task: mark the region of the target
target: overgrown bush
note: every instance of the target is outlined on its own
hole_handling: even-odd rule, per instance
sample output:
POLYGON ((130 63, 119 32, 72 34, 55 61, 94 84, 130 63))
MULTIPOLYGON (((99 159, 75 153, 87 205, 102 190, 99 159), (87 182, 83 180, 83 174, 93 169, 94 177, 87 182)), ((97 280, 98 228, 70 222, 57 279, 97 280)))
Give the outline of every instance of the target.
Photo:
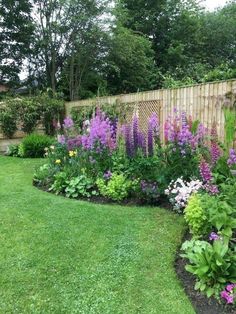
POLYGON ((54 139, 46 135, 34 134, 30 134, 23 139, 19 147, 19 153, 21 157, 32 158, 44 157, 45 152, 45 148, 48 147, 54 143, 54 139))
POLYGON ((3 106, 5 107, 0 107, 0 124, 3 134, 7 137, 11 139, 17 130, 17 112, 11 107, 3 106))

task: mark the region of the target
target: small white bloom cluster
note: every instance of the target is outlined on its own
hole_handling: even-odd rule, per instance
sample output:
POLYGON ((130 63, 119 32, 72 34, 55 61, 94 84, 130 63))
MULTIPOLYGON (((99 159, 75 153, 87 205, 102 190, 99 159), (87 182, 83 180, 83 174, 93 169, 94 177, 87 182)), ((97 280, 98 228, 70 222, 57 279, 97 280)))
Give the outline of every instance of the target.
POLYGON ((172 180, 169 185, 168 187, 165 191, 165 193, 168 197, 170 202, 173 206, 173 209, 177 211, 178 212, 182 212, 183 208, 185 208, 187 204, 189 198, 192 194, 193 193, 198 191, 203 187, 203 183, 199 180, 191 180, 190 182, 184 181, 182 177, 176 180, 176 181, 172 180))

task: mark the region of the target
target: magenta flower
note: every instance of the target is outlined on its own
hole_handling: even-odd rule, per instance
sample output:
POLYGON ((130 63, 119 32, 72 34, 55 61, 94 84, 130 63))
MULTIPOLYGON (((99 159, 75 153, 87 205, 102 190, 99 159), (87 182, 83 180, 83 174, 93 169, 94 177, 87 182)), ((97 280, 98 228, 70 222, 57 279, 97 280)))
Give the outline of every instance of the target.
POLYGON ((224 290, 220 293, 221 297, 222 298, 226 300, 227 304, 233 304, 234 302, 234 289, 236 286, 236 284, 230 284, 226 286, 226 290, 224 290))

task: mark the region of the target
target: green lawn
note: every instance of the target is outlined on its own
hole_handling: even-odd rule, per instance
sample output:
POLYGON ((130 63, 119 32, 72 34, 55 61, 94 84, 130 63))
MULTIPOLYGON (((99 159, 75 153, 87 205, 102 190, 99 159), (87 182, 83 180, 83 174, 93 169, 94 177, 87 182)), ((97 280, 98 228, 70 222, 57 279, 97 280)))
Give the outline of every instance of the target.
POLYGON ((43 161, 37 160, 25 160, 7 157, 0 157, 0 313, 69 313, 97 313, 101 314, 112 313, 116 314, 143 313, 149 314, 156 313, 190 314, 195 313, 176 276, 173 265, 176 250, 181 241, 184 225, 182 218, 163 209, 147 207, 129 207, 91 204, 87 202, 80 202, 53 195, 40 191, 31 184, 34 167, 43 161))

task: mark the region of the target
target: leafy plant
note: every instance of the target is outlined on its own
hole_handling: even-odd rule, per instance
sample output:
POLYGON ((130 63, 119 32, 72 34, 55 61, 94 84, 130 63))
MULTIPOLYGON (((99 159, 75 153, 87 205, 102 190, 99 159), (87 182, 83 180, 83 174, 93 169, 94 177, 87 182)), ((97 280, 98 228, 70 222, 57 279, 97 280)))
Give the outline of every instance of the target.
POLYGON ((99 178, 97 179, 96 183, 101 194, 102 195, 116 201, 120 201, 128 197, 129 193, 131 189, 132 185, 131 181, 129 180, 122 174, 113 173, 111 177, 108 181, 108 183, 105 179, 99 178))
POLYGON ((186 270, 193 274, 197 276, 197 282, 195 286, 195 289, 200 291, 206 293, 208 297, 212 296, 213 294, 217 296, 227 282, 235 282, 236 278, 236 256, 235 251, 229 248, 229 244, 227 239, 222 238, 215 241, 211 244, 205 241, 194 241, 196 240, 187 241, 182 245, 182 249, 185 253, 180 256, 187 258, 191 264, 186 265, 186 270))
POLYGON ((184 210, 184 217, 189 226, 190 230, 194 237, 202 235, 203 231, 204 224, 207 219, 207 217, 201 203, 201 200, 197 193, 195 194, 190 197, 187 207, 184 210))
POLYGON ((49 189, 49 191, 53 191, 57 195, 64 192, 68 184, 68 177, 66 173, 64 172, 57 172, 54 177, 54 179, 53 183, 49 189))
POLYGON ((85 197, 89 198, 89 197, 98 195, 98 192, 94 189, 94 185, 92 180, 90 179, 85 175, 80 175, 80 176, 70 179, 72 180, 67 181, 67 186, 65 190, 66 196, 67 197, 76 198, 81 197, 85 197))

